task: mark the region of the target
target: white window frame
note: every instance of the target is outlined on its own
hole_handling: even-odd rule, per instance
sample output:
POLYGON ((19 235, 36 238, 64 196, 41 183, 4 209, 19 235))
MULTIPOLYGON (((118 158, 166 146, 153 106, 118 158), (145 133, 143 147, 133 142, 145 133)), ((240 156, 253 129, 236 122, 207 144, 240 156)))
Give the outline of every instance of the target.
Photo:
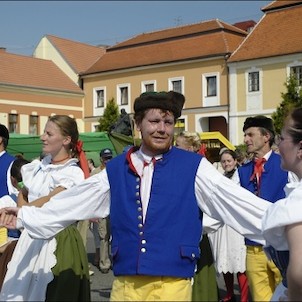
POLYGON ((91 124, 91 132, 97 132, 97 128, 99 124, 100 123, 94 122, 92 123, 91 124))
POLYGON ((252 67, 251 69, 247 70, 246 70, 245 74, 246 92, 247 95, 257 95, 262 93, 262 82, 263 74, 262 70, 258 68, 252 67), (259 90, 257 91, 249 91, 249 74, 252 73, 258 73, 259 75, 259 90))
POLYGON ((248 74, 248 80, 247 85, 248 93, 252 93, 259 92, 260 90, 260 75, 259 71, 250 71, 248 74), (256 75, 258 76, 258 80, 256 82, 252 75, 256 75))
POLYGON ((153 85, 154 87, 154 92, 157 91, 157 87, 156 82, 155 80, 152 80, 148 81, 142 81, 141 84, 141 93, 147 92, 146 87, 148 85, 153 85))
POLYGON ((15 113, 9 113, 8 116, 8 129, 10 133, 18 133, 19 125, 19 114, 15 113))
POLYGON ((97 87, 93 88, 93 116, 102 116, 104 113, 104 109, 106 108, 107 98, 106 87, 102 86, 97 87), (104 91, 104 106, 102 107, 98 107, 98 91, 99 91, 102 90, 104 91))
MULTIPOLYGON (((291 73, 291 69, 295 67, 302 67, 302 62, 296 61, 294 62, 293 63, 288 65, 287 68, 287 77, 289 77, 291 73)), ((301 84, 300 86, 299 84, 300 89, 302 85, 302 74, 301 77, 299 80, 301 84)))
POLYGON ((220 76, 219 72, 214 72, 210 73, 206 73, 202 74, 202 102, 204 107, 217 106, 221 105, 220 104, 220 76), (216 77, 216 95, 214 96, 208 96, 207 90, 208 92, 208 85, 207 87, 208 82, 208 78, 213 78, 211 77, 216 77))
MULTIPOLYGON (((182 131, 186 131, 188 128, 188 120, 187 116, 182 116, 177 119, 178 120, 183 120, 184 124, 184 130, 182 131)), ((179 132, 177 131, 178 129, 178 127, 175 127, 175 132, 179 132)), ((176 123, 177 125, 177 122, 176 123)))
POLYGON ((116 86, 117 104, 118 105, 120 110, 123 109, 127 110, 126 111, 126 112, 130 112, 131 106, 131 88, 130 83, 125 83, 123 84, 119 84, 116 86), (121 89, 123 88, 127 88, 128 92, 128 104, 122 105, 121 102, 121 89))
POLYGON ((263 73, 262 69, 254 67, 251 67, 251 68, 245 71, 245 81, 246 101, 246 110, 249 111, 258 111, 263 109, 263 91, 262 93, 263 85, 263 73), (258 72, 259 74, 259 91, 249 91, 249 74, 254 72, 258 72))
POLYGON ((30 114, 29 117, 29 134, 34 135, 38 135, 39 133, 39 116, 35 114, 30 114), (31 123, 33 117, 34 120, 36 117, 36 123, 31 123))
POLYGON ((105 107, 105 93, 104 89, 98 89, 100 90, 96 90, 97 97, 96 102, 96 106, 97 108, 101 108, 105 107), (102 92, 102 98, 103 98, 100 103, 100 95, 102 92))
POLYGON ((176 91, 179 92, 182 94, 185 94, 184 87, 184 77, 175 77, 173 78, 169 78, 168 81, 168 90, 170 91, 174 91, 173 86, 173 82, 180 81, 181 83, 181 91, 176 91))

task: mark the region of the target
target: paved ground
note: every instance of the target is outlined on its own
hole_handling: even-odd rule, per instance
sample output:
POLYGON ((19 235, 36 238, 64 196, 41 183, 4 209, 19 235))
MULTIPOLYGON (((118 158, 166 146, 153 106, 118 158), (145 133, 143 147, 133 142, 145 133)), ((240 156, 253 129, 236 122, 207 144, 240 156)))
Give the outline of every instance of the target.
POLYGON ((94 301, 109 301, 111 288, 112 288, 113 276, 113 274, 111 270, 108 274, 102 274, 98 269, 98 268, 93 265, 92 265, 94 257, 95 248, 94 245, 93 236, 90 230, 88 231, 87 240, 87 246, 88 258, 90 265, 90 270, 94 272, 94 275, 91 276, 91 300, 94 301))
MULTIPOLYGON (((111 270, 108 274, 102 274, 96 267, 92 265, 93 261, 94 253, 94 245, 92 232, 88 231, 88 238, 87 245, 88 259, 90 263, 90 269, 95 272, 91 277, 91 301, 110 301, 110 293, 112 286, 113 278, 113 274, 111 270)), ((218 277, 217 280, 221 298, 225 296, 225 289, 224 282, 222 277, 218 277)), ((235 287, 235 292, 237 301, 240 301, 240 298, 238 290, 238 285, 236 282, 235 287)))

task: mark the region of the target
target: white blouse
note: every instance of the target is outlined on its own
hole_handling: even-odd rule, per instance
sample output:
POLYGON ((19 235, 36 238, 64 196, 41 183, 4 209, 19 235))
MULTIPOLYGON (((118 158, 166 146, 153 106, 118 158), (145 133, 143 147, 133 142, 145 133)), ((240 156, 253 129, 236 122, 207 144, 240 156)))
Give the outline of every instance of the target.
POLYGON ((302 222, 302 208, 301 204, 302 200, 302 179, 298 182, 294 182, 286 184, 285 190, 287 197, 278 201, 271 206, 266 212, 263 218, 263 235, 266 240, 267 244, 273 246, 276 250, 283 251, 288 251, 288 243, 286 239, 285 232, 285 228, 286 226, 300 222, 302 222))
POLYGON ((51 164, 51 156, 45 156, 42 161, 38 160, 34 160, 30 163, 22 166, 21 170, 23 182, 26 187, 29 188, 28 198, 29 202, 33 201, 43 196, 46 196, 57 187, 64 187, 66 190, 78 184, 84 180, 84 173, 77 164, 78 160, 74 158, 69 159, 66 163, 57 165, 51 164))
MULTIPOLYGON (((46 240, 38 240, 25 228, 22 232, 15 249, 11 260, 8 265, 8 269, 3 284, 0 297, 0 301, 44 301, 45 299, 47 285, 54 278, 51 270, 56 264, 56 258, 54 253, 56 249, 56 239, 53 237, 55 233, 46 240)), ((41 163, 39 160, 34 160, 30 163, 25 165, 21 168, 23 183, 29 190, 29 203, 42 196, 46 196, 55 188, 61 186, 67 189, 79 184, 84 180, 84 173, 77 164, 78 159, 71 159, 65 163, 60 165, 54 165, 50 163, 51 158, 47 155, 41 163)), ((32 216, 32 222, 40 220, 40 216, 32 216)), ((23 209, 34 209, 35 207, 24 206, 20 211, 23 209)), ((69 204, 68 207, 73 208, 74 204, 69 204)), ((39 222, 44 225, 43 219, 39 222)), ((55 214, 60 216, 60 213, 55 214)))

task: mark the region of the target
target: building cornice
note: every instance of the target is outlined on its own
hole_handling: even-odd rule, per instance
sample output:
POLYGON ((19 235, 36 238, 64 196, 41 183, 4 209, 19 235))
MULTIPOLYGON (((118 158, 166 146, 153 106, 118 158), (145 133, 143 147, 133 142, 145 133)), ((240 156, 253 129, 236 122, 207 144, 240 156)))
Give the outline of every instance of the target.
POLYGON ((34 94, 55 95, 66 96, 70 97, 72 96, 75 97, 84 97, 84 92, 76 92, 65 90, 51 89, 49 88, 24 86, 13 84, 0 83, 0 89, 3 91, 12 92, 16 93, 17 90, 19 94, 20 93, 30 93, 34 94))
POLYGON ((97 72, 89 74, 84 75, 84 74, 79 76, 83 79, 92 78, 106 75, 106 76, 119 74, 128 72, 141 71, 153 69, 163 68, 168 67, 189 64, 212 61, 216 59, 220 59, 225 61, 226 53, 222 53, 224 54, 217 54, 210 57, 209 56, 196 59, 196 58, 179 61, 177 62, 159 63, 147 65, 135 67, 124 68, 116 70, 106 71, 97 72))

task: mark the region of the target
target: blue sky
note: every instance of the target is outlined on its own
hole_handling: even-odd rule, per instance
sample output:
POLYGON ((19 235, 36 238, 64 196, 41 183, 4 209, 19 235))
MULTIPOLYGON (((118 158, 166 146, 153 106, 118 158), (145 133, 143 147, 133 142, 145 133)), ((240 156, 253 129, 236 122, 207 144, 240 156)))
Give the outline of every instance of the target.
POLYGON ((154 31, 177 26, 190 24, 217 18, 230 24, 251 19, 257 22, 263 15, 261 8, 273 1, 211 1, 0 1, 0 47, 5 47, 8 52, 24 55, 31 55, 38 43, 44 35, 49 34, 93 45, 113 45, 141 33, 154 31))

